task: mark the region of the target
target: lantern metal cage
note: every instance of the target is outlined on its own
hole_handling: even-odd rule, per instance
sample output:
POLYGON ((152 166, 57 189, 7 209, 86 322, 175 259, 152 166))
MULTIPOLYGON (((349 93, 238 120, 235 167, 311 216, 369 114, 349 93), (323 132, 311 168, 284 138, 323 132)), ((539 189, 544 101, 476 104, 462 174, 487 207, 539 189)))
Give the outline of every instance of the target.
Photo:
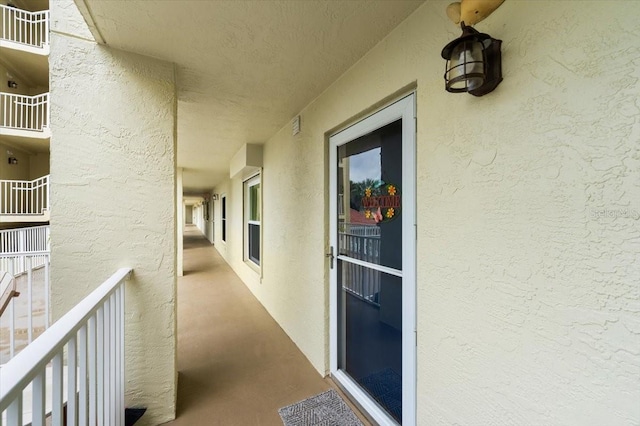
POLYGON ((449 43, 443 48, 441 55, 446 60, 445 75, 445 87, 448 92, 456 93, 467 92, 475 96, 482 96, 494 90, 502 80, 501 63, 501 41, 493 38, 487 34, 481 33, 462 22, 462 35, 449 43))

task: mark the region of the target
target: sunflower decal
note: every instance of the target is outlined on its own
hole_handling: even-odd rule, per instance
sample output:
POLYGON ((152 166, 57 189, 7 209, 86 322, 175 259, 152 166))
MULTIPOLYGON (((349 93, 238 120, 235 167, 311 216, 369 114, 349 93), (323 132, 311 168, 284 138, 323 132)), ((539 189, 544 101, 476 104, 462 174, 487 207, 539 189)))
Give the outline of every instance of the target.
POLYGON ((366 210, 365 213, 365 217, 366 219, 370 219, 372 218, 372 214, 370 210, 366 210))
POLYGON ((391 196, 395 196, 397 191, 396 187, 393 185, 388 185, 387 188, 388 194, 391 196))
POLYGON ((385 216, 389 219, 393 218, 395 213, 395 212, 394 208, 388 208, 386 213, 385 216))
POLYGON ((371 187, 367 187, 365 190, 365 196, 367 197, 371 197, 372 193, 372 191, 371 187))

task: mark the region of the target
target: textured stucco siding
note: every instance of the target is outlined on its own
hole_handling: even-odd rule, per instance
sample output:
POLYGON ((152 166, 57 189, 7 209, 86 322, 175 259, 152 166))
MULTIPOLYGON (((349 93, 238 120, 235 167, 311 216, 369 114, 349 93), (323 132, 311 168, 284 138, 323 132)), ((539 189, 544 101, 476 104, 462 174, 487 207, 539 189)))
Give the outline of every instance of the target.
MULTIPOLYGON (((174 69, 172 64, 128 53, 120 52, 84 39, 83 35, 69 36, 65 33, 74 28, 67 25, 59 33, 53 28, 50 62, 51 100, 51 184, 52 310, 54 318, 58 318, 120 267, 128 266, 134 269, 133 279, 126 286, 126 405, 149 407, 141 424, 156 424, 172 419, 175 413, 176 383, 176 320, 175 309, 176 261, 175 232, 176 228, 175 153, 175 98, 174 69)), ((56 0, 52 5, 53 23, 65 21, 59 16, 69 10, 56 0)))
POLYGON ((640 125, 640 34, 637 23, 640 3, 629 1, 576 2, 508 1, 476 28, 503 40, 503 81, 496 91, 482 98, 444 92, 442 47, 461 33, 445 16, 446 1, 427 2, 302 112, 302 133, 292 137, 289 124, 264 144, 263 281, 242 261, 242 183, 236 178, 215 189, 230 196, 228 244, 219 244, 220 232, 216 232, 217 247, 320 373, 328 370, 328 265, 324 257, 328 239, 328 135, 351 119, 365 116, 376 104, 405 87, 417 87, 418 335, 418 424, 423 425, 640 425, 640 125))

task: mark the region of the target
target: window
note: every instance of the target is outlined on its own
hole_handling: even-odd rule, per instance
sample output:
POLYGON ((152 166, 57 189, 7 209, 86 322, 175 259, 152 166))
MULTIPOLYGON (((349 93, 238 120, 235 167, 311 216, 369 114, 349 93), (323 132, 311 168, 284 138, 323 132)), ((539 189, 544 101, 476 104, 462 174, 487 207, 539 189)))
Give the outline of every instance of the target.
POLYGON ((261 219, 261 189, 260 174, 245 182, 245 260, 249 261, 260 267, 260 243, 261 237, 260 233, 261 219))
POLYGON ((226 226, 227 222, 226 217, 226 196, 222 196, 221 199, 221 211, 222 241, 226 242, 227 229, 226 226))

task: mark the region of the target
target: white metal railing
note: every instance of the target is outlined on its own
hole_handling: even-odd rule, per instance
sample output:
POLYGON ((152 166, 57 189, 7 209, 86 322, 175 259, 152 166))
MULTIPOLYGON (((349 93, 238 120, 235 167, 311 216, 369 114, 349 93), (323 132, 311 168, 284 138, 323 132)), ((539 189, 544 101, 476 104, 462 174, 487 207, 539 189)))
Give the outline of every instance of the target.
POLYGON ((50 225, 43 225, 41 226, 29 227, 12 229, 0 230, 0 253, 30 252, 35 251, 48 251, 49 247, 50 225))
POLYGON ((49 93, 46 93, 34 96, 30 96, 7 93, 0 92, 0 127, 17 130, 22 130, 42 132, 49 127, 49 93))
POLYGON ((38 48, 41 48, 49 44, 49 10, 32 12, 15 8, 10 6, 0 5, 1 16, 0 25, 0 37, 5 40, 38 48))
POLYGON ((11 299, 8 308, 0 318, 0 334, 4 337, 0 343, 0 365, 6 363, 31 343, 49 327, 49 275, 50 253, 46 251, 41 252, 19 253, 0 253, 0 270, 7 272, 15 278, 20 295, 11 299), (20 268, 20 272, 16 272, 16 268, 20 268))
POLYGON ((119 270, 99 287, 54 324, 29 346, 0 370, 0 411, 3 424, 9 426, 22 426, 27 420, 23 414, 29 407, 23 406, 23 391, 30 387, 32 398, 32 425, 44 425, 50 405, 52 425, 57 426, 65 424, 64 404, 66 399, 66 424, 124 426, 124 388, 125 384, 124 367, 124 328, 125 324, 124 305, 124 284, 132 270, 125 268, 119 270), (50 398, 47 392, 47 371, 50 364, 52 389, 50 398))
MULTIPOLYGON (((381 278, 381 272, 376 270, 347 262, 344 262, 342 269, 342 275, 341 280, 343 289, 360 298, 379 307, 379 297, 381 278)), ((375 264, 380 264, 380 249, 381 241, 379 236, 367 236, 353 235, 339 232, 339 252, 352 258, 375 264)))
POLYGON ((358 236, 373 237, 380 237, 380 227, 376 225, 358 224, 344 222, 339 224, 340 228, 340 233, 358 236))
POLYGON ((0 180, 0 215, 42 215, 49 207, 49 174, 40 178, 31 181, 9 180, 0 180))

